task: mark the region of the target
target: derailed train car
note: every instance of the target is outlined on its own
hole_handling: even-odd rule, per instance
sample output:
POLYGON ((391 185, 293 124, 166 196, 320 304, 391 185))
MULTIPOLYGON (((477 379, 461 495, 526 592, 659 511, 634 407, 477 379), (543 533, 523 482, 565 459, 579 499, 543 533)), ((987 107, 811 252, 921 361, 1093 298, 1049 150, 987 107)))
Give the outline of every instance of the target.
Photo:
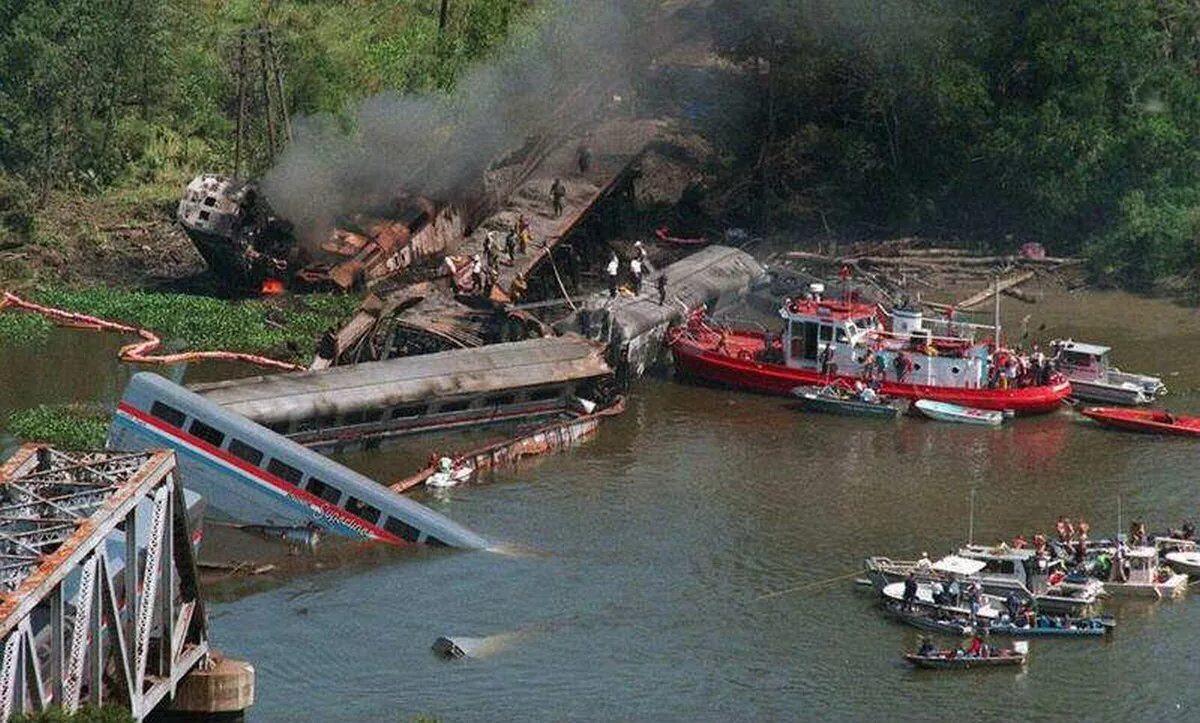
POLYGON ((344 537, 382 541, 394 544, 414 543, 475 549, 489 548, 485 538, 376 482, 306 448, 153 373, 141 372, 133 376, 123 395, 109 431, 108 446, 113 449, 136 450, 166 447, 175 450, 185 483, 208 499, 211 508, 237 521, 254 524, 315 526, 344 537))

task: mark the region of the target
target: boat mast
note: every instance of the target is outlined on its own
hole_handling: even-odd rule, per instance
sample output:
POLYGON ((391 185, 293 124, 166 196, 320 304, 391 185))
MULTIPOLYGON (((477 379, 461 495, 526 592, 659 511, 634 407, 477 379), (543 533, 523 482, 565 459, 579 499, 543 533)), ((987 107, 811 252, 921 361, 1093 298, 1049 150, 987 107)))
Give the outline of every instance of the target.
POLYGON ((1000 279, 998 273, 994 277, 994 294, 995 298, 994 305, 994 328, 995 332, 994 341, 995 350, 1000 350, 1001 338, 1000 305, 1000 279))

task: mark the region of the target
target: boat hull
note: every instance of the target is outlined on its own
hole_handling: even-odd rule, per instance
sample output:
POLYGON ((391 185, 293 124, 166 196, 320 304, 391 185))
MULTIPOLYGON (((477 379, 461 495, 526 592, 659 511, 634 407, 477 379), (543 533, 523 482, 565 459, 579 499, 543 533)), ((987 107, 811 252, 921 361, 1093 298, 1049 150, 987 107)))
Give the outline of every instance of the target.
MULTIPOLYGON (((680 374, 731 387, 767 394, 789 396, 796 386, 818 386, 841 380, 851 383, 858 378, 850 375, 823 375, 816 371, 757 361, 749 354, 739 356, 710 349, 680 334, 671 344, 676 370, 680 374)), ((1057 410, 1070 393, 1070 383, 1064 380, 1056 384, 1010 390, 945 387, 884 381, 879 391, 883 395, 907 399, 927 399, 970 407, 1001 411, 1010 410, 1018 414, 1042 414, 1057 410)), ((746 332, 732 332, 733 336, 741 335, 745 347, 762 346, 762 339, 746 332)))
POLYGON ((1166 554, 1164 559, 1167 563, 1175 572, 1193 577, 1200 577, 1200 552, 1171 552, 1166 554))
POLYGON ((808 411, 851 416, 895 419, 901 411, 893 406, 881 403, 873 404, 858 401, 833 399, 825 397, 817 393, 806 392, 798 395, 802 402, 803 408, 808 411))
POLYGON ((991 657, 960 656, 952 657, 945 657, 940 655, 922 656, 915 654, 905 654, 905 659, 916 667, 937 670, 964 670, 984 668, 1009 667, 1019 667, 1024 665, 1026 661, 1026 655, 1010 653, 991 657))
POLYGON ((969 424, 980 426, 1000 426, 1003 421, 1003 414, 994 410, 985 410, 940 402, 934 400, 920 399, 912 404, 922 415, 935 420, 954 423, 969 424))
POLYGON ((1149 404, 1154 399, 1139 389, 1093 381, 1071 379, 1072 392, 1071 396, 1075 399, 1084 401, 1108 403, 1129 406, 1135 406, 1149 404))
POLYGON ((1080 413, 1106 427, 1122 431, 1180 436, 1200 437, 1200 417, 1175 417, 1159 410, 1140 410, 1106 407, 1085 407, 1080 413))

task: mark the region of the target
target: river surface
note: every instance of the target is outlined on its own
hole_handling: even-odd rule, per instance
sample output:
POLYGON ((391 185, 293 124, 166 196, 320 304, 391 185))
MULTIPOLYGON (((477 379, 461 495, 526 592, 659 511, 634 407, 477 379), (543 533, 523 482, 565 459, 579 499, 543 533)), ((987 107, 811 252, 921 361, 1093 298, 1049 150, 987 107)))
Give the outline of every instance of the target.
MULTIPOLYGON (((901 419, 895 423, 801 414, 779 399, 650 379, 634 388, 627 414, 605 423, 598 437, 582 447, 423 502, 514 549, 511 554, 423 550, 367 554, 344 544, 318 564, 244 588, 217 586, 210 610, 213 644, 256 665, 257 699, 249 721, 451 720, 740 720, 960 718, 983 719, 1194 719, 1200 715, 1200 599, 1115 607, 1119 625, 1111 641, 1034 641, 1028 670, 956 675, 909 671, 898 656, 917 642, 916 632, 885 620, 852 579, 866 555, 942 555, 967 539, 971 492, 975 491, 974 539, 988 542, 1050 529, 1057 514, 1090 520, 1094 537, 1115 533, 1119 498, 1124 522, 1143 517, 1153 530, 1199 515, 1196 492, 1198 442, 1108 433, 1066 410, 992 430, 901 419), (487 638, 479 659, 446 662, 429 649, 441 635, 487 638)), ((1192 310, 1120 294, 1053 292, 1036 307, 1007 302, 1006 326, 1016 332, 1025 313, 1037 337, 1066 336, 1113 344, 1120 364, 1166 376, 1173 411, 1199 410, 1200 317, 1192 310)), ((115 400, 129 372, 111 361, 118 339, 64 330, 39 350, 0 350, 0 412, 40 402, 115 400)), ((432 447, 453 448, 466 438, 427 438, 341 459, 382 481, 412 473, 432 447)), ((219 541, 204 556, 235 557, 251 550, 219 541)), ((211 368, 186 370, 187 381, 227 374, 211 368)))

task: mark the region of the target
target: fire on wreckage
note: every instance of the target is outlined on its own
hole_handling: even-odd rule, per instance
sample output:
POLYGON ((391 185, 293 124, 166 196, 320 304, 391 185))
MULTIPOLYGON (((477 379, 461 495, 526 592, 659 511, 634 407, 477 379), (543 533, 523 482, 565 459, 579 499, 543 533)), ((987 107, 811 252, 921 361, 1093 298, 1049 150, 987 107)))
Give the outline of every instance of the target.
POLYGON ((440 257, 449 241, 463 234, 463 221, 453 205, 439 205, 423 197, 398 194, 374 214, 363 213, 339 219, 339 224, 318 244, 301 244, 289 222, 275 215, 255 185, 207 173, 189 183, 176 213, 180 222, 211 270, 233 286, 271 291, 281 289, 283 284, 300 291, 327 288, 351 289, 368 287, 409 267, 423 258, 440 257))

